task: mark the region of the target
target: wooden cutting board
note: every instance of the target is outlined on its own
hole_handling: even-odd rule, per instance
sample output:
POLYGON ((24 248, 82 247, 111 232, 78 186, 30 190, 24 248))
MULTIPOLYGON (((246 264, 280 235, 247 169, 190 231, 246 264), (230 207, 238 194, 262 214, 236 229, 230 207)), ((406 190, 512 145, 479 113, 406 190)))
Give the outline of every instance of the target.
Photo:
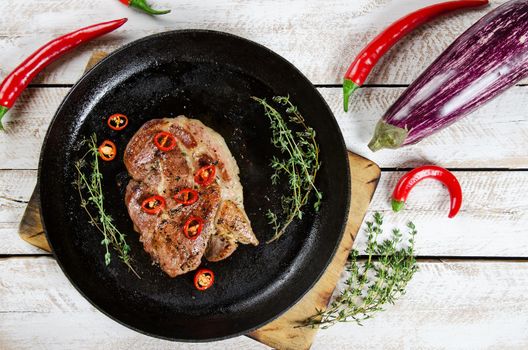
MULTIPOLYGON (((315 313, 315 309, 325 309, 339 279, 354 241, 376 188, 380 174, 379 166, 370 161, 353 153, 349 153, 349 160, 352 179, 351 186, 351 205, 345 233, 334 258, 322 277, 310 291, 295 305, 280 317, 263 327, 249 334, 250 337, 262 343, 277 349, 309 349, 318 330, 306 327, 295 328, 301 322, 315 313)), ((40 220, 39 201, 39 192, 35 190, 30 200, 20 225, 19 232, 22 239, 39 248, 50 251, 40 220)))
MULTIPOLYGON (((350 152, 348 154, 351 176, 351 204, 346 229, 335 256, 321 278, 309 292, 296 304, 280 317, 261 328, 247 335, 268 346, 279 349, 310 349, 317 332, 317 328, 300 327, 296 328, 302 321, 314 314, 316 309, 325 309, 340 277, 356 236, 359 230, 373 195, 377 186, 380 175, 380 168, 374 163, 367 159, 350 152)), ((49 252, 50 248, 45 236, 40 219, 39 201, 39 194, 36 188, 32 195, 21 222, 19 229, 19 234, 21 238, 31 244, 49 252)), ((98 51, 93 53, 87 65, 86 71, 107 55, 104 51, 98 51)))

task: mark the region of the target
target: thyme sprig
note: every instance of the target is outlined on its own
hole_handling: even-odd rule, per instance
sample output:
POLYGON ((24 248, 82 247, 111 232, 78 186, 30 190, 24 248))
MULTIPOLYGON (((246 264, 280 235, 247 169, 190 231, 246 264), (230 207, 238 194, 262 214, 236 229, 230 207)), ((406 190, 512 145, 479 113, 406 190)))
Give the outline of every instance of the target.
POLYGON ((99 168, 99 154, 96 135, 94 133, 90 138, 82 142, 81 146, 88 145, 88 151, 74 164, 78 175, 74 184, 77 188, 81 201, 81 206, 86 212, 90 219, 89 223, 102 233, 103 237, 101 243, 105 248, 105 252, 104 259, 107 266, 111 263, 111 247, 116 251, 120 260, 139 278, 139 276, 133 268, 131 264, 131 259, 129 254, 130 248, 126 241, 126 236, 117 229, 113 223, 112 217, 106 213, 104 206, 104 196, 102 188, 102 183, 103 176, 99 168), (86 174, 87 163, 86 158, 91 158, 90 165, 90 172, 86 174), (92 214, 90 207, 96 209, 97 215, 92 214))
POLYGON ((394 304, 398 297, 404 294, 406 286, 418 269, 414 255, 415 237, 417 233, 415 225, 409 221, 407 225, 409 236, 406 247, 402 247, 403 235, 399 229, 393 229, 391 238, 378 243, 378 237, 382 234, 383 216, 379 213, 375 213, 372 221, 366 223, 368 239, 366 250, 368 257, 364 263, 358 263, 359 252, 352 249, 345 269, 351 274, 346 281, 344 289, 325 311, 320 310, 313 316, 306 320, 304 326, 321 326, 324 330, 338 322, 355 322, 360 325, 366 320, 373 317, 376 312, 381 311, 386 303, 394 304))
POLYGON ((274 155, 271 161, 271 166, 275 171, 271 178, 272 184, 277 185, 282 175, 287 176, 291 192, 281 197, 282 212, 280 215, 269 210, 266 215, 275 232, 273 236, 267 243, 273 242, 281 237, 287 228, 296 218, 303 219, 303 208, 307 203, 312 192, 315 194, 314 210, 319 211, 323 195, 315 185, 316 174, 320 168, 319 155, 319 147, 316 141, 316 133, 314 129, 308 126, 296 106, 292 104, 288 96, 276 96, 272 100, 282 107, 286 108, 287 122, 279 111, 272 106, 263 98, 251 97, 264 107, 265 115, 269 118, 272 135, 271 142, 285 157, 280 159, 274 155), (287 121, 297 126, 301 131, 293 131, 288 125, 287 121))

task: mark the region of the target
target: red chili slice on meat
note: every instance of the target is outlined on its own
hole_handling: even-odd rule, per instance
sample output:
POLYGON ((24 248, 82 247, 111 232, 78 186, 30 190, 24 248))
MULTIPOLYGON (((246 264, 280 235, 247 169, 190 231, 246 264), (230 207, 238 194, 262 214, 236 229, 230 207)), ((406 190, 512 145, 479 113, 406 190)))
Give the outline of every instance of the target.
POLYGON ((188 218, 188 219, 185 223, 183 229, 184 234, 188 239, 193 240, 197 239, 197 237, 201 234, 203 227, 204 223, 202 218, 196 216, 192 216, 188 218))
POLYGON ((197 290, 203 291, 211 287, 214 283, 214 272, 208 269, 203 268, 199 270, 195 273, 194 280, 194 284, 197 290))
POLYGON ((111 161, 115 158, 117 154, 117 150, 116 146, 113 142, 109 140, 106 140, 102 142, 102 143, 98 148, 98 152, 101 159, 105 161, 111 161))
POLYGON ((128 119, 125 115, 117 113, 118 114, 114 114, 109 117, 107 123, 110 128, 117 131, 123 130, 128 124, 128 119))
POLYGON ((196 183, 202 186, 207 186, 213 182, 215 178, 216 172, 216 167, 213 165, 208 165, 199 169, 195 175, 194 179, 196 183))
POLYGON ((165 208, 166 202, 164 198, 158 195, 155 195, 144 200, 142 203, 141 207, 144 212, 151 215, 155 215, 165 208))
POLYGON ((171 133, 167 132, 160 132, 155 135, 153 142, 160 151, 167 152, 173 150, 176 146, 176 138, 171 133))
POLYGON ((196 190, 188 188, 186 188, 181 190, 173 197, 177 203, 187 206, 193 204, 198 200, 199 196, 198 192, 196 190))

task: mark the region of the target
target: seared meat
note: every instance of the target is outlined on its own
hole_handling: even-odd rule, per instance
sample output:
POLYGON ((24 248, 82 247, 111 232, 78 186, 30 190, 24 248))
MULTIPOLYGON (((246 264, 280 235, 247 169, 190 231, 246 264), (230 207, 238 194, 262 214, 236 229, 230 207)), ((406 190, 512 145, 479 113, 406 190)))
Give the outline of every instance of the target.
POLYGON ((132 178, 127 187, 125 201, 135 229, 140 235, 144 248, 169 276, 174 277, 195 269, 200 265, 203 256, 210 261, 219 261, 228 257, 236 250, 238 243, 258 245, 258 241, 254 234, 243 206, 243 190, 238 176, 239 169, 224 140, 220 135, 197 120, 180 116, 173 119, 156 119, 145 123, 130 141, 125 151, 124 162, 132 178), (159 151, 153 141, 154 136, 161 131, 168 131, 177 138, 177 147, 167 152, 159 151), (151 215, 144 212, 141 207, 143 200, 154 195, 162 195, 166 201, 166 207, 157 215, 151 215), (211 164, 216 165, 216 177, 214 182, 204 187, 197 185, 193 178, 198 169, 211 164), (205 220, 201 234, 194 240, 187 238, 183 232, 184 224, 190 216, 196 216, 205 220), (176 202, 172 197, 183 188, 192 188, 198 191, 200 199, 192 205, 184 206, 176 202))
POLYGON ((231 255, 237 246, 237 242, 244 244, 255 244, 255 237, 247 217, 243 211, 231 200, 225 200, 222 203, 217 214, 216 228, 216 232, 211 238, 205 254, 207 260, 212 261, 220 261, 231 255))

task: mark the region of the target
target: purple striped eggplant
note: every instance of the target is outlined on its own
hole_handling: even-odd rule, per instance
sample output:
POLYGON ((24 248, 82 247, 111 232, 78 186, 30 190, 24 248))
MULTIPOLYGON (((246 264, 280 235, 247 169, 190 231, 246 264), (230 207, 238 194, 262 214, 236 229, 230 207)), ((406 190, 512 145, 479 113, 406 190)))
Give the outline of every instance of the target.
POLYGON ((481 19, 464 33, 444 52, 421 75, 390 108, 378 123, 372 141, 368 144, 371 150, 375 151, 385 148, 395 148, 416 143, 428 136, 450 125, 479 107, 528 76, 528 0, 511 0, 492 11, 481 19))

